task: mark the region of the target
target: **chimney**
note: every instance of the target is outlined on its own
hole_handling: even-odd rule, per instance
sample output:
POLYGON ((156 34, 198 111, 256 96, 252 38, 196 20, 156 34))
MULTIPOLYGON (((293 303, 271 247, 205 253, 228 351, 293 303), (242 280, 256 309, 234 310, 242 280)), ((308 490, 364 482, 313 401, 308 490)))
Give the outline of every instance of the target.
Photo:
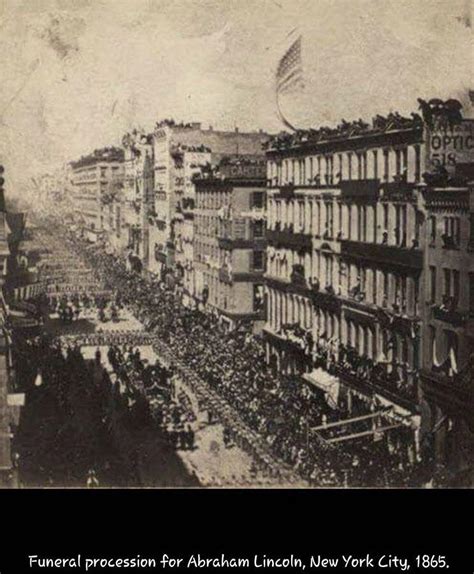
POLYGON ((238 133, 239 131, 239 129, 236 125, 235 130, 235 132, 238 133))
POLYGON ((209 131, 213 131, 213 126, 211 125, 209 125, 209 131))

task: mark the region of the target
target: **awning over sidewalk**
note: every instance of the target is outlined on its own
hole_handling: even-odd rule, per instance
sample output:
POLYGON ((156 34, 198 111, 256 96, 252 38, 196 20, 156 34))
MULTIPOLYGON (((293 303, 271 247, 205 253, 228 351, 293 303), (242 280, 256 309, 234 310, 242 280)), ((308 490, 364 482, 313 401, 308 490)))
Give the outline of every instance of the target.
POLYGON ((303 379, 314 385, 324 392, 326 400, 329 406, 334 409, 338 409, 338 403, 340 384, 339 379, 320 368, 319 368, 303 375, 303 379))

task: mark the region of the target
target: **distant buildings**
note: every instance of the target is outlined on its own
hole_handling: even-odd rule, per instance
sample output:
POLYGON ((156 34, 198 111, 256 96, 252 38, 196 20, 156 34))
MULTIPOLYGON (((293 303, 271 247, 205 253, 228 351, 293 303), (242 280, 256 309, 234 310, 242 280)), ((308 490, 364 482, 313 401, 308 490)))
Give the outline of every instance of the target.
POLYGON ((263 154, 262 144, 268 140, 268 135, 262 132, 241 133, 237 129, 233 132, 218 131, 211 128, 203 129, 199 123, 178 124, 170 119, 157 123, 153 134, 154 160, 155 209, 156 213, 154 224, 150 229, 150 241, 151 251, 155 256, 150 258, 149 271, 161 278, 166 268, 173 269, 175 265, 175 233, 174 229, 177 207, 187 191, 187 198, 191 200, 190 176, 202 165, 212 161, 211 154, 215 161, 224 156, 231 156, 263 154))
POLYGON ((74 217, 76 222, 80 225, 83 232, 91 241, 95 241, 106 231, 112 232, 116 231, 117 221, 117 215, 115 209, 119 202, 115 201, 117 195, 122 193, 124 169, 124 152, 122 148, 111 147, 98 150, 71 163, 71 177, 74 217))

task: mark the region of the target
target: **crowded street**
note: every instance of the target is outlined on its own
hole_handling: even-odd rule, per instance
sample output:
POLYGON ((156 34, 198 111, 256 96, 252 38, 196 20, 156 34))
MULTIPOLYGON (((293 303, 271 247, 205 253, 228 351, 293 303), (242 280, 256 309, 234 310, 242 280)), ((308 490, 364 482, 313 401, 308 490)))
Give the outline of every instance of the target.
POLYGON ((54 234, 41 224, 33 230, 34 240, 46 255, 40 267, 41 278, 48 287, 34 301, 41 313, 39 334, 18 342, 19 373, 28 397, 17 437, 20 479, 24 485, 117 486, 203 486, 215 487, 386 485, 402 480, 402 466, 372 446, 356 445, 346 449, 330 446, 307 428, 328 419, 324 403, 306 387, 296 388, 290 377, 277 377, 265 366, 259 341, 246 329, 230 334, 221 333, 211 313, 183 306, 177 293, 164 284, 155 283, 126 268, 122 261, 98 245, 87 243, 59 226, 54 234))
POLYGON ((173 359, 168 348, 137 317, 137 309, 117 291, 111 290, 98 272, 84 262, 78 254, 83 246, 72 240, 50 235, 45 229, 37 228, 34 237, 46 254, 41 272, 42 278, 50 286, 37 303, 42 312, 40 335, 22 342, 19 352, 24 359, 21 372, 27 394, 27 404, 18 433, 17 444, 21 482, 26 486, 39 485, 52 487, 56 485, 81 486, 241 486, 296 485, 305 483, 269 454, 267 447, 240 419, 237 413, 179 361, 173 359))

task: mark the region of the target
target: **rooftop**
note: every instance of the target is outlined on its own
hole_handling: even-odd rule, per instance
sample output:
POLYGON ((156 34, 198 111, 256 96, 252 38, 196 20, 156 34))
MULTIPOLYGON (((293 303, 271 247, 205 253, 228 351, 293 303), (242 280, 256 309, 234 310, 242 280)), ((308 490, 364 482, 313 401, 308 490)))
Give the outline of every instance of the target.
POLYGON ((124 162, 124 149, 115 147, 112 146, 94 150, 92 153, 82 157, 78 160, 69 164, 75 169, 92 165, 102 162, 124 162))
POLYGON ((420 114, 412 112, 410 117, 403 117, 397 112, 390 112, 387 116, 377 115, 369 123, 361 119, 353 121, 342 120, 336 127, 323 126, 316 129, 305 129, 297 130, 293 133, 283 132, 270 138, 264 149, 270 151, 277 151, 317 144, 331 143, 369 136, 379 136, 385 133, 407 131, 422 131, 425 124, 431 129, 447 129, 462 121, 461 104, 458 100, 451 99, 444 101, 434 98, 427 102, 418 98, 420 114))

